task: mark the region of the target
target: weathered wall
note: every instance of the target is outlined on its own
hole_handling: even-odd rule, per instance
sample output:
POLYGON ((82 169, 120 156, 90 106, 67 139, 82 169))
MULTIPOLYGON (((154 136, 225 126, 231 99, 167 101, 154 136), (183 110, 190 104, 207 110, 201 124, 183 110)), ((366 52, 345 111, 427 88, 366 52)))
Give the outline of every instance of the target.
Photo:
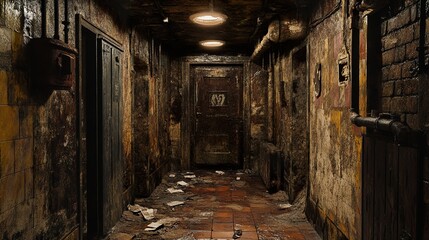
POLYGON ((309 196, 307 206, 307 215, 315 222, 319 232, 323 233, 324 239, 360 239, 361 232, 361 184, 360 180, 361 140, 360 132, 355 132, 349 118, 349 111, 351 107, 351 84, 349 80, 339 85, 339 73, 338 60, 350 53, 349 30, 348 6, 344 6, 345 1, 329 1, 320 1, 311 18, 311 31, 308 36, 309 56, 309 79, 313 80, 315 76, 315 68, 317 63, 321 64, 322 84, 321 95, 317 98, 314 94, 314 84, 310 84, 310 141, 309 182, 308 186, 309 196))
POLYGON ((267 115, 267 97, 268 71, 253 63, 250 68, 250 74, 249 78, 250 82, 250 146, 250 156, 249 163, 247 167, 253 170, 258 170, 259 152, 260 141, 267 141, 267 127, 266 123, 267 115))
MULTIPOLYGON (((148 172, 147 163, 150 150, 149 143, 149 136, 148 132, 149 124, 148 114, 149 106, 149 75, 150 71, 149 54, 149 41, 135 33, 133 33, 131 41, 132 41, 133 50, 132 54, 133 64, 132 76, 133 80, 133 103, 132 108, 133 115, 132 119, 133 123, 133 157, 135 178, 135 182, 140 183, 144 183, 146 174, 148 172)), ((146 191, 145 184, 135 184, 135 192, 141 195, 146 191)))
MULTIPOLYGON (((1 0, 0 5, 0 123, 1 128, 0 141, 0 234, 3 239, 58 239, 68 235, 72 238, 78 235, 77 231, 79 202, 78 197, 79 186, 78 176, 85 178, 86 171, 78 172, 77 107, 77 86, 75 80, 71 89, 45 93, 34 90, 29 73, 25 49, 31 38, 41 37, 41 15, 39 1, 31 0, 1 0)), ((107 8, 92 1, 77 1, 70 1, 70 44, 75 45, 75 27, 74 14, 78 13, 121 43, 124 50, 129 50, 128 33, 119 26, 117 20, 107 8)), ((124 164, 129 171, 131 161, 131 85, 129 73, 129 52, 123 53, 122 79, 123 113, 122 144, 124 164)), ((48 1, 48 36, 53 36, 53 1, 48 1)), ((60 16, 63 20, 63 6, 61 1, 60 16)), ((124 174, 124 178, 129 178, 129 174, 124 174)), ((63 31, 59 35, 63 40, 63 31)), ((130 188, 130 183, 124 185, 130 188)))
POLYGON ((283 154, 284 180, 284 189, 288 194, 291 201, 293 201, 298 193, 305 187, 307 181, 308 171, 308 115, 308 110, 307 103, 308 99, 307 74, 306 46, 291 49, 283 46, 277 55, 271 68, 273 72, 273 87, 275 94, 273 95, 274 107, 273 121, 274 137, 273 141, 281 149, 283 154))
POLYGON ((170 127, 169 131, 171 144, 171 164, 172 170, 176 170, 180 169, 180 165, 181 151, 180 152, 181 144, 180 132, 181 126, 180 122, 182 118, 182 85, 181 78, 182 74, 181 63, 178 59, 171 59, 171 67, 169 76, 170 82, 169 81, 170 87, 170 127))
MULTIPOLYGON (((132 73, 133 83, 133 119, 134 141, 133 150, 135 177, 137 183, 135 186, 135 192, 137 196, 146 196, 150 194, 160 182, 162 177, 171 167, 172 152, 170 138, 170 129, 177 127, 177 120, 172 121, 176 123, 170 127, 170 113, 171 101, 170 86, 172 85, 176 97, 178 89, 178 67, 180 62, 171 60, 162 46, 148 36, 143 36, 136 33, 131 38, 132 43, 134 68, 132 73), (173 78, 171 74, 175 74, 173 78)), ((175 135, 174 139, 176 145, 179 137, 179 136, 175 135)))
POLYGON ((402 121, 406 122, 409 126, 415 129, 419 128, 418 115, 418 89, 419 84, 418 75, 419 71, 418 66, 419 26, 418 5, 419 1, 411 0, 405 2, 404 8, 394 15, 389 17, 382 21, 380 30, 382 47, 381 51, 382 57, 381 98, 379 112, 387 112, 399 115, 402 121))

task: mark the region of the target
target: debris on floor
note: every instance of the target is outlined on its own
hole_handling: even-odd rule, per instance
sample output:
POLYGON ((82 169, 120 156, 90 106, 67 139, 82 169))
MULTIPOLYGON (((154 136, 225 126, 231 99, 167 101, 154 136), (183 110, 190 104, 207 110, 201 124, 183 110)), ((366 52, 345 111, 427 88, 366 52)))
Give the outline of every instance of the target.
POLYGON ((141 213, 145 220, 151 220, 155 218, 155 215, 157 211, 158 210, 154 209, 143 207, 137 204, 133 205, 128 204, 128 210, 134 213, 135 214, 141 213))
POLYGON ((180 206, 178 205, 182 205, 185 203, 182 201, 170 201, 172 202, 168 202, 167 205, 171 207, 180 206))
POLYGON ((174 174, 170 174, 169 177, 171 178, 175 178, 177 176, 174 174))
POLYGON ((279 209, 283 210, 288 209, 292 207, 292 205, 288 203, 284 203, 286 204, 280 204, 278 205, 279 209))
POLYGON ((182 186, 188 186, 189 184, 183 181, 180 181, 176 183, 179 185, 182 186))
POLYGON ((154 222, 150 224, 143 230, 146 231, 155 231, 164 225, 163 224, 163 223, 158 222, 154 222))
POLYGON ((215 171, 216 173, 220 175, 224 175, 226 173, 223 171, 215 171))
POLYGON ((169 189, 168 187, 167 192, 174 194, 172 193, 184 193, 184 191, 180 189, 170 188, 169 189))
POLYGON ((134 205, 128 204, 127 209, 132 212, 135 213, 140 213, 143 208, 143 207, 137 204, 134 205))
POLYGON ((191 174, 185 172, 177 173, 174 179, 167 174, 160 185, 154 190, 150 197, 136 199, 134 205, 136 213, 129 211, 124 212, 121 218, 107 237, 111 237, 118 233, 130 234, 136 240, 162 240, 167 239, 174 240, 217 239, 243 239, 250 240, 257 239, 266 240, 270 239, 307 240, 320 240, 320 238, 305 217, 304 210, 306 192, 298 194, 294 202, 289 202, 287 195, 283 190, 273 194, 267 193, 265 186, 258 175, 245 173, 241 174, 232 170, 224 170, 223 176, 213 170, 209 171, 198 170, 191 174), (149 206, 157 211, 153 220, 147 222, 137 210, 149 206), (173 190, 183 189, 183 193, 170 194, 168 189, 173 190), (292 205, 284 211, 280 206, 287 203, 292 205), (185 180, 187 175, 196 175, 196 178, 185 180), (184 185, 178 183, 183 181, 184 185), (236 177, 240 177, 239 182, 236 177), (158 225, 150 225, 154 223, 158 225))
POLYGON ((184 178, 189 179, 197 178, 196 177, 196 175, 185 175, 184 178))
POLYGON ((236 230, 235 230, 233 235, 233 239, 237 239, 241 237, 242 235, 242 230, 238 229, 236 230))

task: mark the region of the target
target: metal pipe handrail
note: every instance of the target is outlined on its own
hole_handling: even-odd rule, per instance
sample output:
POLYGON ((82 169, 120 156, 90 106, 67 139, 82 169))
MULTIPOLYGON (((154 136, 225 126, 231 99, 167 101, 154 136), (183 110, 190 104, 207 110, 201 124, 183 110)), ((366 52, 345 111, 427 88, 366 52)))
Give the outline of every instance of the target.
POLYGON ((353 124, 359 127, 365 127, 380 131, 393 133, 397 138, 402 138, 407 136, 407 134, 411 133, 412 129, 407 125, 399 121, 397 118, 390 114, 380 114, 379 117, 362 117, 357 113, 351 110, 350 119, 353 124))

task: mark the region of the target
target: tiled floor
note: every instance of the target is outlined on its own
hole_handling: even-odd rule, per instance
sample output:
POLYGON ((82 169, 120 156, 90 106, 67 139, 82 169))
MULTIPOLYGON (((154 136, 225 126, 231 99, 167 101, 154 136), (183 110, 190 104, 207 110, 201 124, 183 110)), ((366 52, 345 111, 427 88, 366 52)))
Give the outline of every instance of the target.
POLYGON ((176 173, 175 177, 166 176, 163 182, 149 198, 136 200, 136 203, 144 207, 157 209, 156 219, 146 222, 141 215, 134 214, 129 211, 124 212, 122 218, 112 230, 107 239, 179 239, 183 240, 200 239, 233 239, 235 230, 236 236, 241 234, 238 239, 249 239, 319 240, 320 238, 311 225, 307 222, 303 213, 304 193, 297 204, 287 209, 279 209, 279 204, 287 202, 284 192, 273 194, 268 194, 261 180, 257 175, 227 171, 222 176, 212 171, 195 171, 196 178, 191 179, 183 178, 187 173, 176 173), (144 231, 147 225, 162 219, 166 220, 164 226, 155 231, 144 231), (184 201, 184 205, 173 207, 169 207, 165 204, 173 200, 184 201), (172 187, 183 189, 184 193, 167 194, 166 189, 172 187), (182 180, 190 184, 185 187, 178 187, 177 182, 182 180))

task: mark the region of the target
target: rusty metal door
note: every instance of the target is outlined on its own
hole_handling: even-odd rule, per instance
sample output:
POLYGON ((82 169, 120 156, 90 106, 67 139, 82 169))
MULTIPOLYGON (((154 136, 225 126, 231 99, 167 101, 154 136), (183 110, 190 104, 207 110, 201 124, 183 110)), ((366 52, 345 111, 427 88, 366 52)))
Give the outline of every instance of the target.
POLYGON ((194 164, 215 166, 224 165, 235 167, 241 166, 242 162, 241 149, 242 151, 242 90, 243 66, 211 66, 194 66, 192 69, 192 74, 195 85, 195 110, 195 130, 194 153, 194 164))

